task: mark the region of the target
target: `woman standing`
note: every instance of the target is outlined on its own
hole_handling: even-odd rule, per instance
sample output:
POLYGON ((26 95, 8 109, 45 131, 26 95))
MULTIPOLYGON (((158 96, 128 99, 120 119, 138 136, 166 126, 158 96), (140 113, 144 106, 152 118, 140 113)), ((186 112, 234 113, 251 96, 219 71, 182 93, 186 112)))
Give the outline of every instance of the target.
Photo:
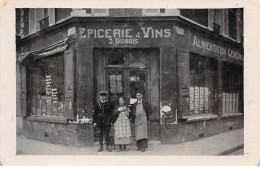
POLYGON ((128 117, 130 110, 124 105, 125 103, 125 101, 123 97, 120 97, 119 100, 119 105, 115 107, 114 115, 115 121, 116 119, 114 126, 115 131, 114 140, 115 144, 119 144, 119 151, 125 150, 126 148, 126 144, 130 144, 131 142, 131 133, 130 122, 128 118, 128 117))

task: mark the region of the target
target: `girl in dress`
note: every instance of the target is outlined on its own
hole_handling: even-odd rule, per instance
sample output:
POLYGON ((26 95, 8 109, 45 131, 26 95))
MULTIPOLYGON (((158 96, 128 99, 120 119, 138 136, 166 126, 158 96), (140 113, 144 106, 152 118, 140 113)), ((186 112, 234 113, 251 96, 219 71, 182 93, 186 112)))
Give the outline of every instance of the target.
POLYGON ((119 105, 115 107, 114 115, 115 121, 116 119, 114 126, 115 135, 114 136, 114 142, 119 145, 119 151, 126 150, 126 145, 131 143, 131 133, 130 122, 128 118, 128 117, 130 110, 125 105, 125 101, 123 97, 120 97, 118 103, 119 101, 119 105))

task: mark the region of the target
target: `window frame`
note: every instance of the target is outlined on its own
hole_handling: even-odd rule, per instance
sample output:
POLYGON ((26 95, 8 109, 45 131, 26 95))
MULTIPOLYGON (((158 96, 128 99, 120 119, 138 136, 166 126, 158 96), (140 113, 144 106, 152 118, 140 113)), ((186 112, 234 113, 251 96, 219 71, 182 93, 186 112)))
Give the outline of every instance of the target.
MULTIPOLYGON (((27 80, 26 84, 27 96, 27 108, 28 112, 27 117, 31 120, 41 121, 60 122, 65 123, 66 116, 65 107, 65 99, 66 101, 65 92, 65 63, 64 52, 59 52, 44 58, 36 59, 31 59, 26 65, 27 68, 26 73, 27 80), (62 73, 62 78, 63 83, 62 92, 63 94, 62 99, 60 102, 62 102, 62 115, 59 115, 59 111, 58 107, 59 107, 58 103, 59 103, 59 97, 57 103, 57 110, 56 115, 53 115, 53 106, 51 106, 51 115, 48 115, 46 109, 46 115, 43 115, 42 109, 42 105, 40 106, 41 108, 41 114, 38 114, 38 109, 37 109, 38 103, 39 90, 40 84, 40 73, 44 72, 40 72, 40 68, 39 65, 35 65, 36 62, 41 62, 39 61, 44 60, 47 59, 55 59, 55 62, 59 62, 61 58, 62 59, 62 63, 61 63, 63 67, 61 72, 55 72, 59 74, 62 73), (33 76, 38 76, 34 78, 38 79, 38 85, 36 86, 31 86, 34 85, 34 81, 35 79, 32 79, 33 76), (32 107, 32 98, 38 99, 36 101, 36 103, 35 108, 32 107), (34 70, 39 69, 38 73, 36 75, 28 69, 34 70), (33 109, 37 111, 33 112, 32 111, 33 109), (36 90, 34 90, 31 88, 36 88, 36 90), (30 64, 35 64, 32 66, 30 64), (59 59, 57 58, 60 57, 59 59)), ((56 64, 58 67, 60 63, 56 64)), ((58 79, 58 81, 61 80, 61 79, 58 79)), ((47 110, 47 105, 46 108, 47 110)))
POLYGON ((217 59, 198 54, 196 53, 190 52, 189 57, 189 105, 193 104, 193 109, 189 108, 188 116, 198 115, 213 114, 217 114, 217 107, 218 107, 216 103, 218 98, 216 96, 217 91, 218 87, 218 63, 217 59), (198 106, 199 104, 198 111, 196 108, 196 100, 195 96, 196 90, 197 89, 199 94, 198 103, 199 101, 198 106), (201 111, 201 98, 200 94, 203 93, 203 107, 201 111), (201 65, 200 70, 195 70, 198 69, 196 65, 198 64, 201 63, 201 65), (207 98, 206 100, 205 98, 205 91, 208 91, 207 98), (194 69, 195 68, 193 73, 191 73, 192 67, 192 62, 193 64, 194 69), (194 98, 192 104, 190 99, 191 95, 194 98), (194 91, 194 95, 191 94, 192 87, 194 91), (196 112, 196 109, 199 113, 194 113, 196 112), (197 74, 198 76, 196 81, 196 78, 197 74), (202 86, 203 90, 202 92, 201 88, 202 86), (193 82, 191 81, 193 78, 193 82), (197 57, 197 62, 196 60, 197 57), (206 102, 207 99, 207 104, 206 102))

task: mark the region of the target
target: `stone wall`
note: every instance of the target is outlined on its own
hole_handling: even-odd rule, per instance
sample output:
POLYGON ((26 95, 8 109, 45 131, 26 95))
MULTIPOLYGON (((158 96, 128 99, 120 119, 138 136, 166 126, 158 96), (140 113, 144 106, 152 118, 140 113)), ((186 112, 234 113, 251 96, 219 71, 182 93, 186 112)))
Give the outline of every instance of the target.
POLYGON ((199 121, 195 122, 181 122, 178 124, 164 126, 166 125, 161 125, 161 139, 162 143, 166 144, 170 144, 175 143, 175 144, 188 141, 191 141, 214 135, 232 130, 239 129, 244 127, 244 118, 241 116, 237 116, 239 117, 220 118, 212 120, 199 121))
POLYGON ((46 142, 57 144, 64 144, 70 146, 92 146, 94 141, 93 125, 89 124, 68 124, 54 123, 44 122, 32 121, 24 120, 23 125, 23 133, 27 138, 34 139, 46 142))

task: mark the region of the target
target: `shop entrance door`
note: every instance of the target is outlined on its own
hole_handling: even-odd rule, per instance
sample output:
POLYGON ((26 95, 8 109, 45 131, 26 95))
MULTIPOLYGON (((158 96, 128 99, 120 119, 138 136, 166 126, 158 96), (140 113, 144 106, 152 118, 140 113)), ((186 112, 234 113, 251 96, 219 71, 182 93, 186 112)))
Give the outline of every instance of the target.
POLYGON ((144 99, 148 101, 149 103, 149 95, 147 90, 148 88, 148 71, 150 71, 146 68, 138 68, 140 69, 134 68, 107 68, 106 71, 106 81, 109 97, 110 100, 116 104, 118 103, 119 96, 120 97, 124 97, 126 105, 130 105, 134 103, 136 100, 136 93, 139 91, 143 93, 144 97, 144 99))
POLYGON ((159 77, 160 53, 159 49, 155 48, 136 49, 132 48, 131 49, 127 48, 100 48, 94 50, 94 82, 95 94, 96 96, 98 91, 105 90, 108 92, 108 99, 118 105, 118 100, 120 96, 125 97, 125 102, 127 106, 133 104, 136 100, 136 92, 140 91, 144 94, 144 99, 152 106, 153 112, 148 123, 148 135, 149 139, 156 140, 160 140, 160 108, 159 104, 160 100, 159 87, 159 77))

